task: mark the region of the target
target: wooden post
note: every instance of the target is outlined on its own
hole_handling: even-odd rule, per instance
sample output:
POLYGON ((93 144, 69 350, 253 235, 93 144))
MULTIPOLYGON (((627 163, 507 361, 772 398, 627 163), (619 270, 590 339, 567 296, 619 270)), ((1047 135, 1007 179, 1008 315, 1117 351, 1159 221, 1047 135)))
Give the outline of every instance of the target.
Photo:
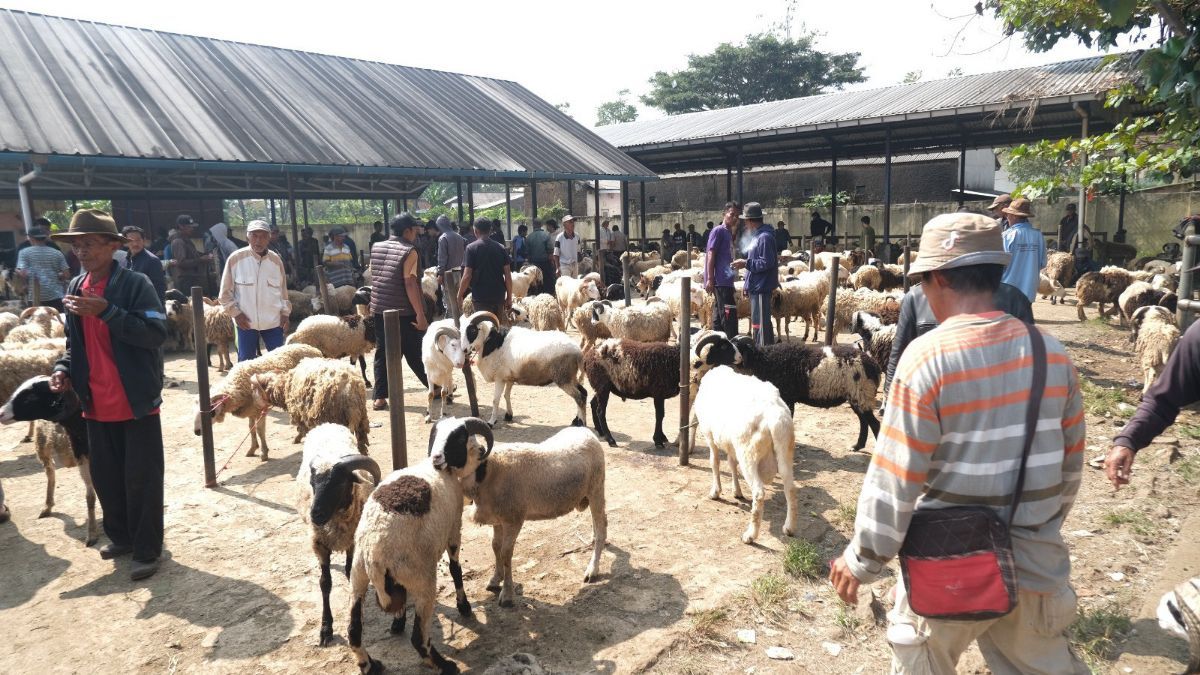
POLYGON ((391 432, 392 470, 407 468, 406 439, 406 431, 404 414, 403 361, 401 346, 401 335, 399 310, 388 310, 383 313, 384 323, 384 344, 387 367, 388 404, 391 432))
MULTIPOLYGON (((444 279, 444 290, 450 310, 456 326, 458 325, 461 317, 461 308, 458 304, 457 297, 459 282, 458 272, 452 271, 446 271, 444 279)), ((462 370, 467 390, 472 416, 479 417, 479 407, 474 379, 469 360, 463 364, 462 370)))
POLYGON ((208 365, 208 355, 205 331, 203 289, 199 286, 194 286, 190 289, 193 318, 194 339, 197 375, 198 401, 199 406, 205 482, 205 487, 210 488, 216 487, 216 475, 212 426, 212 419, 208 365))
POLYGON ((689 440, 690 406, 689 388, 690 380, 690 325, 691 315, 690 306, 691 278, 685 275, 681 280, 681 288, 679 328, 680 379, 679 384, 680 395, 679 430, 678 440, 679 462, 680 466, 688 466, 691 449, 689 440))
POLYGON ((332 315, 337 315, 336 309, 331 306, 328 290, 328 284, 324 265, 317 265, 315 269, 318 286, 318 292, 321 299, 324 313, 332 315))
POLYGON ((41 305, 41 298, 40 283, 36 275, 30 273, 29 279, 31 294, 32 306, 36 307, 41 305))
POLYGON ((830 270, 830 292, 828 298, 827 308, 825 345, 828 346, 832 345, 834 341, 834 331, 836 300, 836 295, 838 291, 840 256, 834 255, 832 259, 832 264, 830 270))
POLYGON ((903 277, 904 291, 906 294, 910 287, 910 282, 909 275, 911 254, 909 254, 910 250, 910 235, 906 234, 905 238, 904 253, 905 258, 903 267, 904 279, 903 277))

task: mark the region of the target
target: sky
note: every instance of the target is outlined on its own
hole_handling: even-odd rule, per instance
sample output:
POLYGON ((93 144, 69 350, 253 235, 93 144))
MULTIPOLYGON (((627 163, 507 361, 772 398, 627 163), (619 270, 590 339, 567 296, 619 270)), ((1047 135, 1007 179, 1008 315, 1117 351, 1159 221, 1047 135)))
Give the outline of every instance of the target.
MULTIPOLYGON (((190 3, 135 0, 3 0, 4 7, 55 15, 513 80, 552 103, 570 103, 569 113, 586 126, 594 125, 597 105, 616 98, 618 90, 631 89, 630 102, 648 91, 648 80, 655 71, 685 68, 689 54, 705 54, 723 42, 740 42, 746 35, 769 30, 786 20, 788 0, 739 0, 732 2, 657 0, 619 0, 582 4, 533 0, 506 3, 446 0, 436 2, 340 0, 336 2, 217 0, 190 3)), ((868 81, 855 89, 896 85, 909 71, 922 71, 924 79, 939 79, 956 67, 968 74, 1010 69, 1095 55, 1082 45, 1062 45, 1048 53, 1028 54, 1017 39, 1005 39, 997 21, 973 15, 974 0, 794 0, 793 34, 805 29, 821 33, 816 46, 823 51, 858 51, 868 81)), ((638 104, 641 119, 662 116, 661 112, 638 104)))

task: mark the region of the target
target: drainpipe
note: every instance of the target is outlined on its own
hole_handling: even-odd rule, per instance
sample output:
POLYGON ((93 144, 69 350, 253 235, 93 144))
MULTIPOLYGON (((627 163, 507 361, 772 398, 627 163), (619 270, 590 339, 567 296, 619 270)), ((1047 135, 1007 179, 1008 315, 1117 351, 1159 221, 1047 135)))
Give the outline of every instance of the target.
POLYGON ((22 211, 23 221, 26 235, 27 237, 33 226, 33 205, 27 185, 39 176, 41 172, 41 166, 34 164, 31 171, 20 176, 18 180, 19 199, 22 211))
MULTIPOLYGON (((1085 152, 1081 152, 1080 161, 1081 181, 1078 200, 1078 219, 1077 240, 1081 245, 1084 241, 1084 228, 1086 209, 1086 190, 1083 183, 1082 173, 1087 164, 1087 156, 1085 152)), ((1087 140, 1089 131, 1089 116, 1087 108, 1075 102, 1073 108, 1081 118, 1081 140, 1087 140)))

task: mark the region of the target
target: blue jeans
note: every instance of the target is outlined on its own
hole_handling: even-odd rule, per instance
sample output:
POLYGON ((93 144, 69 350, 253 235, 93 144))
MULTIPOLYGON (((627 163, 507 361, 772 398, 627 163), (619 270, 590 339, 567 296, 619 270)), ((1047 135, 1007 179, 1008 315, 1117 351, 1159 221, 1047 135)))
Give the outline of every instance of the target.
POLYGON ((751 334, 756 344, 760 346, 775 343, 775 338, 771 321, 770 306, 771 294, 750 294, 751 316, 751 334))
POLYGON ((260 355, 259 350, 259 338, 266 346, 268 352, 284 345, 284 335, 281 327, 264 330, 243 330, 239 326, 236 330, 237 337, 238 362, 248 361, 260 355))

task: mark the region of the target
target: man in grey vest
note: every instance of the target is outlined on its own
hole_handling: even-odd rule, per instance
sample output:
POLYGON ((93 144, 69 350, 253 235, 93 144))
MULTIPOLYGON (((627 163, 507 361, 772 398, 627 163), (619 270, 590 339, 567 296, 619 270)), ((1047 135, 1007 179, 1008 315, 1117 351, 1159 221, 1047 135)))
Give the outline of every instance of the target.
POLYGON ((383 325, 383 311, 398 310, 400 314, 401 349, 410 368, 422 385, 427 387, 427 379, 421 356, 421 343, 428 325, 420 283, 420 261, 415 245, 418 223, 408 212, 396 216, 390 223, 391 237, 374 245, 371 250, 372 289, 370 308, 377 338, 377 347, 374 359, 374 411, 387 409, 388 401, 386 350, 382 339, 383 325))

